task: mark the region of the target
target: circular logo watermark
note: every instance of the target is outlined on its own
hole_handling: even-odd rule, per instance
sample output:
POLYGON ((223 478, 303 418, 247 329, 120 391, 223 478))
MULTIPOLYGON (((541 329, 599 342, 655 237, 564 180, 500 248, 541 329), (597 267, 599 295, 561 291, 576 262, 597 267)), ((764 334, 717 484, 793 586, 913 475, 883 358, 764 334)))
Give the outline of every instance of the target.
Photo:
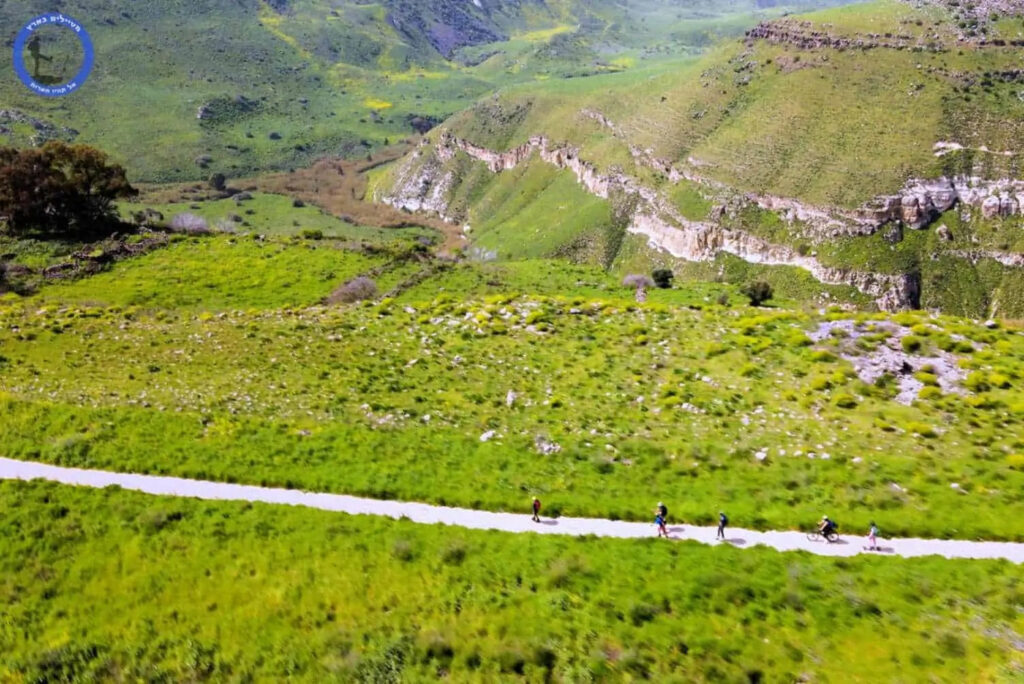
POLYGON ((90 74, 94 59, 93 43, 88 33, 78 21, 59 13, 48 13, 36 17, 23 26, 15 40, 13 58, 14 69, 20 80, 32 91, 42 96, 57 97, 67 95, 79 89, 90 74))

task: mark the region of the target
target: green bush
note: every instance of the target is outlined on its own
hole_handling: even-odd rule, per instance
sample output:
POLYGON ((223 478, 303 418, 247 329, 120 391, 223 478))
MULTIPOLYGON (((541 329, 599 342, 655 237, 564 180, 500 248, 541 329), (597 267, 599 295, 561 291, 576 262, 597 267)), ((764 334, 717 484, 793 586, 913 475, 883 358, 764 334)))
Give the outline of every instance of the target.
POLYGON ((671 288, 674 277, 674 273, 669 269, 657 269, 652 272, 652 280, 657 287, 661 289, 667 289, 671 288))
POLYGON ((836 395, 833 401, 837 407, 847 409, 854 408, 859 404, 853 395, 846 393, 841 393, 836 395))
POLYGON ((741 293, 747 297, 751 306, 759 306, 772 298, 774 294, 771 285, 764 281, 754 281, 744 285, 741 289, 741 293))
POLYGON ((976 371, 969 374, 964 381, 964 386, 968 389, 974 392, 985 392, 990 390, 989 377, 986 373, 980 371, 976 371))
POLYGON ((908 353, 915 353, 921 350, 923 343, 922 339, 914 335, 906 335, 901 340, 901 345, 904 351, 908 353))

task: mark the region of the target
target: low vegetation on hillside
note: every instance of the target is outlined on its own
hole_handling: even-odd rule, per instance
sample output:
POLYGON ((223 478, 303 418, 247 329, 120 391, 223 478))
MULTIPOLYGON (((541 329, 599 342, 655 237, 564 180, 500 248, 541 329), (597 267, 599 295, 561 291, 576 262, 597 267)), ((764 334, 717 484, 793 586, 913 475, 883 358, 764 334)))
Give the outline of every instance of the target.
POLYGON ((657 540, 623 541, 466 531, 276 506, 157 499, 119 490, 92 491, 44 484, 0 482, 0 612, 6 628, 0 631, 0 678, 30 681, 121 679, 206 681, 285 678, 297 681, 544 680, 651 679, 668 681, 889 680, 903 679, 1012 681, 1021 673, 1022 597, 1018 567, 1008 562, 881 558, 831 559, 759 549, 713 548, 657 540))
POLYGON ((714 284, 650 290, 646 305, 636 305, 633 291, 602 270, 545 261, 453 264, 412 251, 354 253, 322 240, 215 237, 183 239, 93 277, 47 286, 30 299, 7 296, 0 310, 4 454, 62 464, 289 486, 493 509, 520 510, 530 494, 540 494, 554 513, 644 520, 652 500, 670 500, 680 520, 706 524, 725 506, 738 524, 761 528, 802 528, 828 512, 854 530, 875 519, 892 534, 1022 539, 1013 512, 1024 490, 1021 434, 1024 339, 1018 329, 913 313, 892 317, 833 310, 822 315, 782 309, 755 309, 732 287, 714 284), (359 276, 372 282, 377 298, 349 305, 340 290, 359 276))

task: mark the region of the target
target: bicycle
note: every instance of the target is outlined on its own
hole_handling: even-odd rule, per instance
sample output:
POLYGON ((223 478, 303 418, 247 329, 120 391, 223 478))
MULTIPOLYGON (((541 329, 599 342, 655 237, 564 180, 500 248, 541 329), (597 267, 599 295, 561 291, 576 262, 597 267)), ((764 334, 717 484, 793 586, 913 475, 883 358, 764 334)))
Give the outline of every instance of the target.
POLYGON ((824 537, 825 541, 829 543, 833 543, 839 540, 839 535, 834 529, 826 534, 824 534, 817 529, 806 534, 809 541, 815 542, 819 541, 824 537))

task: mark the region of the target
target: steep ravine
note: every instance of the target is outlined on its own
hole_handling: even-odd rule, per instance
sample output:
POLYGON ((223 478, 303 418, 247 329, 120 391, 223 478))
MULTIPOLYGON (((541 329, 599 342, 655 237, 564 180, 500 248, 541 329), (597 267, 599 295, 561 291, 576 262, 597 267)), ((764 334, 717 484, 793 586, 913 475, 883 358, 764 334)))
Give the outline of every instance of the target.
POLYGON ((448 213, 448 196, 454 182, 454 173, 446 166, 459 152, 486 164, 493 173, 512 169, 536 154, 540 159, 561 169, 571 171, 586 191, 607 200, 614 190, 636 198, 635 206, 626 231, 644 236, 652 247, 688 261, 711 261, 721 252, 729 253, 751 263, 797 267, 805 270, 822 283, 851 286, 875 299, 881 310, 894 310, 916 307, 919 301, 919 284, 916 277, 908 275, 890 275, 826 266, 812 256, 802 255, 791 247, 771 243, 744 231, 727 229, 713 223, 692 221, 683 217, 655 190, 622 173, 601 174, 593 164, 580 158, 578 149, 568 145, 553 145, 545 136, 535 136, 522 145, 504 152, 495 152, 444 132, 435 146, 422 148, 405 160, 397 170, 393 191, 377 198, 382 202, 411 211, 432 211, 446 218, 448 213))

